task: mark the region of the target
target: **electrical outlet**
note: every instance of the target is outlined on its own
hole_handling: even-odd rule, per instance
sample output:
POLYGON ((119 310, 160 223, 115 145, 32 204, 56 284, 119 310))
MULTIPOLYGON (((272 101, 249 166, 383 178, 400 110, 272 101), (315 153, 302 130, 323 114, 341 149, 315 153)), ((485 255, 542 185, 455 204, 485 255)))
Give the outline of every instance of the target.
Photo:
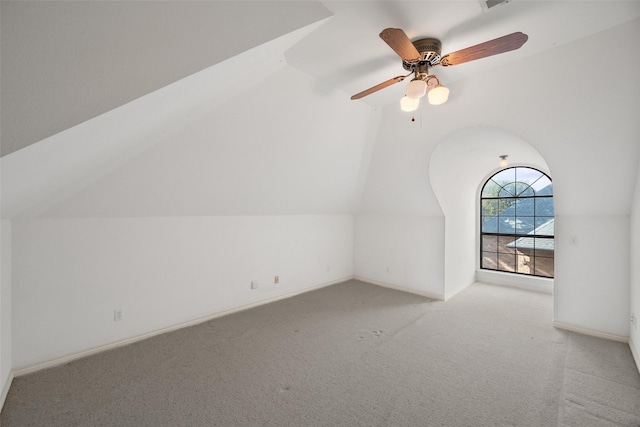
POLYGON ((257 289, 258 287, 258 281, 252 281, 251 284, 251 289, 257 289))
POLYGON ((279 282, 279 276, 277 275, 275 276, 274 277, 274 284, 278 284, 279 282))
POLYGON ((638 320, 636 316, 635 317, 635 313, 631 313, 630 320, 631 324, 635 327, 633 328, 637 328, 637 320, 638 320))
POLYGON ((113 320, 116 321, 120 321, 123 319, 122 314, 122 310, 120 309, 115 309, 114 311, 114 315, 113 320))

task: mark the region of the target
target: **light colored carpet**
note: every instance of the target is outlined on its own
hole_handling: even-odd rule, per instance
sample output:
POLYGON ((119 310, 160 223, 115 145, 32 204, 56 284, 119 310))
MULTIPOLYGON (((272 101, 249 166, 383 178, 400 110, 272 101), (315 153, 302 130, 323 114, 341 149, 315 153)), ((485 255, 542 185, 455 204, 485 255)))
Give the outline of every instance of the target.
POLYGON ((551 324, 552 297, 512 288, 475 284, 446 303, 355 281, 350 281, 183 329, 37 373, 15 379, 1 415, 2 426, 456 426, 640 426, 640 378, 627 345, 554 329, 551 324))

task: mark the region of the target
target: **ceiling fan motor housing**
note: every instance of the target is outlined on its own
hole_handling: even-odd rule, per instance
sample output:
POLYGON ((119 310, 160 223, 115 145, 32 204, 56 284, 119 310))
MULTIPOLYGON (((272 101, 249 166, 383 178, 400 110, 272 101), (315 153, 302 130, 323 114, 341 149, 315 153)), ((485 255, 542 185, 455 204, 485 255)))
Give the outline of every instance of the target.
POLYGON ((416 49, 420 54, 420 58, 415 60, 407 61, 403 61, 403 68, 408 71, 415 71, 420 66, 432 67, 438 64, 441 58, 441 49, 442 45, 439 39, 432 38, 425 38, 412 42, 416 49))

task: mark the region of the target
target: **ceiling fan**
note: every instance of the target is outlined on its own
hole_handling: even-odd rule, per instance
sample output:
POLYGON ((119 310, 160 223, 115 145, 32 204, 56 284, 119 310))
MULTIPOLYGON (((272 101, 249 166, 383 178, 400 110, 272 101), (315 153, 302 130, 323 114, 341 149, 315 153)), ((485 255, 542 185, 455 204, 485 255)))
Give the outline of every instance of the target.
POLYGON ((424 38, 412 42, 401 28, 387 28, 380 33, 380 37, 400 56, 404 69, 411 73, 395 77, 352 96, 351 100, 357 100, 401 81, 413 74, 414 77, 407 87, 405 99, 413 101, 405 111, 414 111, 417 107, 417 101, 429 91, 429 102, 436 105, 445 102, 448 96, 448 89, 441 85, 436 76, 429 74, 429 68, 439 65, 446 67, 456 65, 510 51, 518 49, 528 40, 528 36, 520 31, 479 44, 445 55, 441 55, 441 41, 434 38, 424 38))

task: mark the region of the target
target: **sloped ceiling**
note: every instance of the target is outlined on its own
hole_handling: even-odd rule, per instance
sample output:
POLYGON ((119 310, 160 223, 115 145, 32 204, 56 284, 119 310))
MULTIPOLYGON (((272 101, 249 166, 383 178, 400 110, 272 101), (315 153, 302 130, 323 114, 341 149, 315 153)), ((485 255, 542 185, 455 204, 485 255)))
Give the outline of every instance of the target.
MULTIPOLYGON (((428 37, 438 38, 443 43, 442 54, 449 53, 511 33, 519 31, 529 35, 529 39, 521 49, 492 57, 451 67, 436 66, 431 69, 446 86, 488 70, 496 70, 507 64, 527 58, 640 17, 640 1, 540 1, 514 0, 487 10, 482 0, 461 1, 352 1, 324 2, 335 16, 325 24, 286 53, 288 63, 351 95, 394 77, 407 74, 399 58, 379 36, 382 29, 390 27, 402 28, 412 40, 428 37)), ((397 103, 404 93, 405 81, 357 101, 376 106, 397 103)), ((542 61, 535 72, 551 71, 556 64, 548 64, 542 61)), ((606 61, 607 52, 597 52, 594 67, 606 61)))
POLYGON ((2 54, 1 89, 2 107, 1 152, 3 156, 85 121, 192 74, 287 33, 332 15, 320 2, 258 1, 1 1, 0 47, 2 54))
MULTIPOLYGON (((218 177, 228 183, 222 193, 240 195, 243 189, 234 185, 243 182, 254 184, 273 178, 268 172, 288 171, 294 165, 298 170, 315 169, 314 163, 330 155, 340 164, 340 154, 358 147, 364 136, 357 134, 353 140, 339 146, 333 145, 353 135, 358 126, 367 126, 368 108, 362 104, 342 103, 342 109, 327 109, 327 101, 336 97, 326 93, 316 101, 315 85, 309 85, 310 77, 300 78, 298 72, 277 79, 277 74, 285 70, 284 51, 314 29, 320 22, 295 31, 252 49, 108 112, 2 158, 2 218, 38 216, 67 199, 72 203, 77 193, 93 195, 95 181, 113 181, 121 184, 114 193, 85 201, 99 200, 98 206, 86 206, 70 216, 149 215, 155 216, 189 214, 196 215, 212 214, 206 203, 217 203, 219 211, 238 213, 238 207, 213 191, 219 183, 218 177), (314 142, 317 151, 331 147, 337 150, 321 156, 293 159, 280 148, 291 144, 295 147, 314 142), (261 175, 238 155, 264 153, 278 153, 273 162, 259 164, 261 175), (353 131, 342 133, 330 124, 316 121, 324 115, 350 121, 353 131), (139 156, 141 168, 134 168, 130 183, 119 180, 117 174, 139 156), (145 161, 156 145, 166 147, 166 163, 145 161), (133 202, 126 202, 127 190, 136 188, 133 202), (185 160, 178 168, 177 159, 190 154, 194 165, 185 160), (172 200, 189 197, 192 201, 183 205, 172 200), (204 140, 203 153, 192 148, 204 140), (244 147, 242 152, 224 151, 237 146, 244 147), (154 211, 140 210, 141 206, 153 206, 154 211), (323 141, 332 135, 336 136, 335 141, 323 141), (227 177, 217 165, 230 172, 227 177), (203 170, 194 167, 196 163, 203 165, 203 170), (169 188, 159 184, 168 180, 169 188)), ((283 204, 278 205, 280 213, 296 211, 298 204, 283 204)), ((241 212, 246 214, 263 213, 265 209, 254 205, 255 210, 241 212)), ((287 181, 305 187, 295 176, 287 176, 287 181)), ((308 179, 326 183, 331 182, 316 174, 308 179)), ((272 200, 279 200, 284 191, 276 189, 272 200)), ((342 189, 352 189, 351 185, 342 185, 342 189)), ((259 199, 270 196, 257 193, 259 199)))
POLYGON ((203 114, 201 118, 178 130, 141 155, 41 215, 49 217, 125 217, 227 215, 309 214, 344 213, 352 212, 363 182, 360 178, 362 153, 367 142, 363 130, 367 128, 370 115, 369 109, 360 104, 340 103, 343 94, 335 91, 322 95, 315 94, 315 79, 287 66, 261 81, 259 85, 243 92, 203 114))
MULTIPOLYGON (((451 134, 468 127, 487 126, 513 133, 535 148, 549 165, 558 192, 567 195, 558 205, 558 211, 625 214, 639 157, 637 113, 640 87, 635 76, 640 61, 637 48, 640 2, 530 2, 515 0, 486 12, 476 0, 457 2, 263 2, 245 11, 244 2, 220 2, 224 17, 214 32, 221 45, 210 45, 213 34, 205 34, 189 21, 174 21, 175 29, 199 40, 185 56, 214 55, 217 64, 183 78, 169 85, 148 77, 164 87, 142 96, 136 90, 143 84, 126 85, 128 75, 114 80, 132 100, 69 129, 79 115, 63 113, 76 118, 69 123, 38 110, 32 98, 14 109, 29 112, 33 122, 45 121, 63 131, 2 157, 3 217, 29 216, 60 217, 293 214, 358 212, 442 215, 429 181, 429 160, 437 144, 451 134), (451 90, 450 102, 440 107, 422 106, 414 123, 396 105, 403 92, 402 83, 361 101, 349 101, 349 95, 401 73, 399 59, 377 36, 384 27, 403 27, 411 37, 437 36, 449 52, 515 31, 526 31, 530 40, 518 51, 436 71, 451 90), (606 193, 606 182, 592 177, 597 169, 619 173, 618 192, 607 194, 604 204, 584 195, 591 191, 606 193), (231 23, 231 18, 244 11, 252 18, 231 23), (598 91, 604 83, 614 92, 598 91)), ((159 53, 131 72, 170 70, 163 78, 180 79, 174 68, 184 44, 172 45, 170 52, 159 53)), ((137 52, 121 45, 112 50, 84 50, 84 62, 105 57, 121 65, 137 52)), ((160 29, 179 2, 160 7, 155 23, 146 23, 163 42, 147 38, 144 46, 167 45, 160 29)), ((101 101, 101 72, 84 65, 80 78, 86 81, 92 103, 101 101)), ((56 64, 43 64, 45 69, 65 69, 65 45, 78 49, 79 40, 62 40, 56 45, 59 55, 45 56, 56 64)), ((25 57, 9 67, 22 71, 20 87, 41 83, 25 57)), ((4 27, 6 8, 3 1, 3 34, 2 80, 5 91, 4 32, 24 34, 21 29, 4 27)), ((36 6, 24 6, 35 25, 47 20, 36 6)), ((62 79, 42 84, 46 91, 59 92, 62 79)), ((108 16, 112 26, 128 9, 124 6, 108 16)), ((134 45, 141 35, 134 32, 117 39, 134 45)), ((17 95, 6 98, 2 92, 3 136, 5 104, 13 106, 17 95)), ((25 121, 14 125, 17 132, 34 132, 25 121)), ((79 21, 97 13, 85 11, 79 21)), ((21 142, 41 138, 35 133, 21 142)))
POLYGON ((401 112, 396 103, 384 107, 369 167, 368 178, 363 194, 362 209, 381 213, 428 215, 438 214, 438 207, 431 185, 450 188, 453 193, 468 185, 462 181, 470 179, 477 185, 477 169, 468 174, 457 167, 472 161, 489 173, 498 169, 499 155, 508 154, 512 164, 530 164, 532 160, 514 144, 511 150, 505 151, 505 146, 495 147, 495 151, 481 156, 474 155, 477 147, 471 147, 457 159, 449 158, 450 162, 460 162, 450 167, 460 171, 454 181, 449 174, 429 176, 429 166, 434 150, 449 137, 465 129, 492 129, 504 131, 529 144, 539 153, 547 164, 554 183, 556 213, 560 215, 628 215, 640 156, 640 123, 637 118, 640 107, 640 83, 635 75, 640 64, 640 51, 633 46, 640 37, 640 20, 635 20, 496 69, 483 72, 450 85, 451 94, 448 102, 441 106, 422 105, 416 114, 416 122, 410 122, 410 114, 401 112), (593 52, 604 52, 616 59, 615 65, 592 71, 593 52), (544 61, 555 65, 546 73, 536 65, 544 61))

